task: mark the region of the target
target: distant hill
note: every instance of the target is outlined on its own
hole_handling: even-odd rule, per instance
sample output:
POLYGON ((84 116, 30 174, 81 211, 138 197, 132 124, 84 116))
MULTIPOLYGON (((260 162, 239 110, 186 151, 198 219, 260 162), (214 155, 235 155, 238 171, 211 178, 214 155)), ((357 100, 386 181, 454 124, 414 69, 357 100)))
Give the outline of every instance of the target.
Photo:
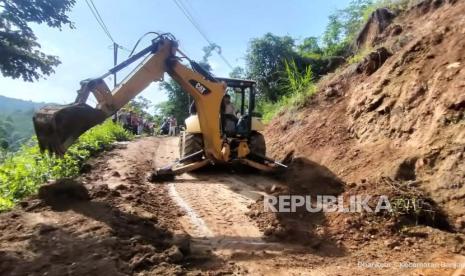
POLYGON ((32 110, 30 109, 36 110, 40 108, 46 104, 47 103, 39 103, 31 101, 27 101, 19 99, 11 98, 4 96, 0 95, 0 114, 9 114, 16 111, 25 111, 32 110))
POLYGON ((0 147, 10 150, 17 150, 21 145, 23 143, 29 139, 34 133, 32 121, 32 117, 35 111, 45 105, 45 103, 40 103, 11 98, 0 95, 0 147))

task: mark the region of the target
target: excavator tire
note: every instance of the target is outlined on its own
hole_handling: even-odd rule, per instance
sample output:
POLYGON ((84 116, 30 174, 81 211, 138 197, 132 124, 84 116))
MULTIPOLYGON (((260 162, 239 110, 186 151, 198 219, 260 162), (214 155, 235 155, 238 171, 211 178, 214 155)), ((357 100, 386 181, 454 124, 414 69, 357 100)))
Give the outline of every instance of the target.
POLYGON ((254 153, 258 154, 262 156, 266 156, 266 145, 264 136, 260 133, 256 132, 253 132, 250 137, 249 140, 249 148, 252 153, 254 153))
MULTIPOLYGON (((182 158, 188 156, 197 152, 203 149, 203 138, 202 134, 183 133, 180 137, 179 147, 180 153, 180 158, 182 158)), ((199 157, 194 157, 188 160, 184 161, 184 163, 190 163, 201 160, 201 156, 197 156, 199 157)))

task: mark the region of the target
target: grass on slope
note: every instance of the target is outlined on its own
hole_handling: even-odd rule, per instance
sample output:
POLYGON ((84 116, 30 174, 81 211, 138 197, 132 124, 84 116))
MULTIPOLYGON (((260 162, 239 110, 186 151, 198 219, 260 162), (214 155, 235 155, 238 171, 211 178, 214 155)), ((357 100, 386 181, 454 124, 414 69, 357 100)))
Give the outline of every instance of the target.
POLYGON ((97 153, 109 148, 113 142, 132 139, 132 135, 126 131, 119 125, 108 120, 104 123, 91 129, 84 134, 79 139, 74 145, 70 147, 64 158, 59 158, 45 154, 41 154, 35 138, 32 139, 17 152, 8 154, 0 165, 0 211, 7 210, 14 206, 16 202, 29 195, 36 193, 40 185, 48 180, 66 177, 73 177, 77 176, 84 162, 97 153))
POLYGON ((266 123, 272 120, 274 116, 286 109, 293 108, 300 108, 304 106, 308 99, 316 93, 317 89, 313 81, 313 74, 310 66, 307 67, 304 72, 300 72, 294 60, 289 61, 285 61, 285 71, 281 73, 284 75, 284 83, 282 89, 288 92, 284 95, 276 102, 261 102, 258 107, 263 116, 263 121, 266 123))

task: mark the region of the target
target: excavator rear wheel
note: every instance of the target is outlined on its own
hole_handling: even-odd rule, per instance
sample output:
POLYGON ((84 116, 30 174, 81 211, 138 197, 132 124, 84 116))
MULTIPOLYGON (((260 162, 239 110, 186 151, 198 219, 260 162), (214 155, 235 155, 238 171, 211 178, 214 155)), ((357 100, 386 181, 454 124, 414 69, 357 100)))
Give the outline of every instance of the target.
MULTIPOLYGON (((183 158, 190 155, 195 153, 203 149, 203 138, 202 134, 183 133, 180 137, 179 146, 180 154, 180 158, 183 158)), ((200 161, 202 158, 201 156, 197 156, 185 161, 184 163, 191 163, 196 161, 200 161)))

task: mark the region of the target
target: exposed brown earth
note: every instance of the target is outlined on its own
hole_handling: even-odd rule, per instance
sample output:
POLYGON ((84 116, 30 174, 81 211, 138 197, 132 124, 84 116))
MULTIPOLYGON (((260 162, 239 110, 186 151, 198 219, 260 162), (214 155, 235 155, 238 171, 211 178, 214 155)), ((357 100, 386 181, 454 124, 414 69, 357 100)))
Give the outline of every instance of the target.
MULTIPOLYGON (((383 217, 360 215, 309 213, 282 214, 266 213, 259 207, 262 195, 284 193, 289 189, 285 180, 254 174, 233 175, 226 169, 182 175, 173 182, 154 184, 145 181, 145 175, 153 169, 153 159, 158 164, 164 164, 176 157, 177 138, 145 138, 121 145, 90 163, 90 171, 76 180, 64 180, 42 186, 38 196, 24 201, 15 210, 0 215, 0 274, 5 275, 171 275, 175 274, 200 275, 283 275, 386 275, 413 273, 412 269, 398 268, 398 262, 430 261, 431 256, 450 262, 462 258, 456 253, 463 253, 463 235, 424 226, 410 227, 401 232, 387 225, 393 222, 383 217), (393 267, 381 269, 368 269, 358 262, 373 263, 389 263, 393 267)), ((295 169, 309 169, 311 178, 315 183, 326 182, 334 176, 318 165, 297 160, 291 167, 290 174, 296 173, 295 169)), ((317 192, 341 193, 339 180, 333 179, 332 188, 317 192)), ((300 180, 293 179, 292 186, 300 180)), ((300 187, 291 191, 303 191, 300 187)))
POLYGON ((348 65, 319 82, 320 93, 308 102, 305 108, 298 111, 285 112, 271 122, 266 131, 267 141, 270 150, 278 159, 292 149, 301 156, 325 167, 347 184, 346 188, 369 185, 364 184, 381 185, 383 178, 406 185, 416 186, 435 201, 445 213, 455 231, 464 231, 465 159, 465 70, 465 43, 463 39, 465 32, 465 1, 449 3, 442 1, 424 1, 420 5, 394 19, 390 26, 398 26, 402 31, 392 33, 389 26, 377 38, 376 49, 358 64, 348 65))
POLYGON ((367 27, 366 40, 358 45, 374 47, 373 51, 358 64, 347 65, 320 81, 319 92, 300 109, 283 112, 269 124, 265 132, 269 153, 279 160, 292 150, 297 154, 286 172, 277 176, 238 173, 229 168, 208 169, 194 174, 185 174, 170 182, 154 184, 147 181, 145 176, 153 170, 178 158, 177 138, 149 137, 115 145, 114 149, 89 162, 85 173, 76 180, 61 180, 43 185, 37 196, 22 201, 13 211, 0 214, 0 275, 325 275, 463 275, 465 265, 465 185, 465 22, 465 1, 425 1, 386 23, 385 17, 373 18, 371 24, 383 21, 383 28, 367 27), (293 213, 274 213, 264 211, 264 195, 333 195, 347 198, 353 195, 386 196, 396 203, 396 213, 310 213, 301 208, 293 213), (443 264, 447 267, 420 268, 399 266, 409 264, 443 264), (415 199, 417 210, 405 207, 415 199))

